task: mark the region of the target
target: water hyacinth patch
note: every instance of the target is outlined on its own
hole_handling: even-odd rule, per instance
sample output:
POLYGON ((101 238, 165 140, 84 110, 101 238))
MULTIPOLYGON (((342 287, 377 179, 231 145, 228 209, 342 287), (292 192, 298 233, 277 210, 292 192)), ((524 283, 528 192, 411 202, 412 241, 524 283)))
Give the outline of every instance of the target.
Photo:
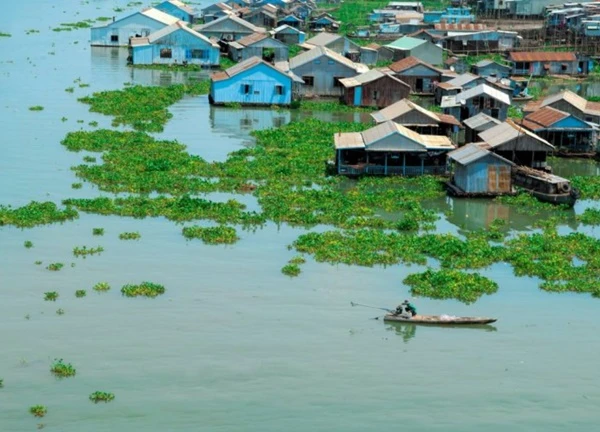
POLYGON ((47 270, 54 271, 60 271, 64 266, 64 264, 62 263, 50 263, 46 268, 47 270))
POLYGON ((100 391, 96 391, 89 396, 89 400, 90 400, 95 403, 103 402, 107 403, 115 399, 115 395, 112 393, 100 391))
POLYGON ((415 296, 423 296, 436 299, 456 299, 464 303, 469 304, 474 302, 484 294, 491 295, 497 291, 498 285, 494 282, 476 273, 466 273, 455 270, 445 269, 437 271, 429 269, 423 273, 413 274, 406 277, 403 282, 411 287, 410 293, 415 296))
POLYGON ((44 295, 44 300, 47 301, 55 301, 58 299, 59 295, 57 292, 53 291, 51 292, 45 292, 44 295))
POLYGON ((4 387, 3 379, 0 379, 0 389, 4 387))
POLYGON ((86 290, 76 290, 75 295, 77 298, 81 298, 86 296, 86 290))
POLYGON ((212 227, 207 227, 193 226, 183 228, 182 233, 187 239, 200 239, 207 244, 232 244, 237 242, 239 238, 235 229, 231 227, 224 226, 212 227))
POLYGON ((583 213, 577 217, 579 221, 586 225, 590 225, 595 226, 600 225, 600 209, 586 208, 583 213))
POLYGON ((124 232, 120 234, 119 235, 119 239, 124 240, 138 240, 141 238, 141 234, 138 232, 124 232))
POLYGON ((55 359, 54 363, 52 364, 50 369, 51 373, 60 378, 72 377, 76 375, 76 369, 69 363, 64 363, 63 359, 55 359))
POLYGON ((111 289, 110 285, 106 282, 100 282, 96 284, 93 287, 94 290, 100 292, 105 292, 111 289))
POLYGON ((282 267, 281 272, 286 275, 291 277, 295 277, 299 275, 301 272, 301 270, 298 264, 290 263, 289 263, 282 267))
POLYGON ((48 224, 58 222, 63 222, 77 218, 78 214, 76 210, 68 207, 61 211, 53 202, 46 202, 42 203, 33 201, 25 206, 14 209, 9 206, 4 206, 0 205, 0 226, 5 225, 13 225, 20 228, 29 228, 38 225, 48 224))
POLYGON ((123 295, 129 297, 136 297, 140 296, 149 297, 153 298, 159 295, 164 294, 165 290, 164 286, 150 282, 143 282, 137 285, 131 284, 124 285, 121 290, 123 295))
POLYGON ((64 309, 60 308, 56 311, 57 316, 58 315, 64 315, 65 313, 64 309))
POLYGON ((89 255, 93 255, 102 253, 104 251, 103 247, 99 246, 95 248, 88 248, 87 246, 84 246, 80 247, 75 247, 73 250, 73 255, 77 257, 84 257, 84 258, 89 255))
POLYGON ((78 182, 76 183, 74 183, 70 186, 74 189, 81 189, 83 185, 81 184, 83 183, 78 182))
POLYGON ((93 228, 92 232, 94 236, 103 236, 104 234, 104 229, 102 228, 93 228))
POLYGON ((35 105, 37 106, 33 106, 29 107, 29 110, 32 111, 40 111, 44 110, 44 107, 39 105, 35 105))
POLYGON ((25 241, 24 243, 24 247, 29 249, 30 248, 34 247, 33 242, 29 241, 25 241))
POLYGON ((47 409, 45 406, 41 405, 35 405, 29 408, 29 412, 36 417, 44 417, 47 413, 47 409))

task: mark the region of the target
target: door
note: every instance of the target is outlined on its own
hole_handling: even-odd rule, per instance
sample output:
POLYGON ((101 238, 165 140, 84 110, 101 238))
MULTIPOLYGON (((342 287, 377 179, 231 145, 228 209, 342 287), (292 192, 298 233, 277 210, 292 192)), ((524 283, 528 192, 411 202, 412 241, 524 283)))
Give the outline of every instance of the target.
POLYGON ((423 92, 423 79, 421 78, 417 78, 416 81, 416 92, 423 92))

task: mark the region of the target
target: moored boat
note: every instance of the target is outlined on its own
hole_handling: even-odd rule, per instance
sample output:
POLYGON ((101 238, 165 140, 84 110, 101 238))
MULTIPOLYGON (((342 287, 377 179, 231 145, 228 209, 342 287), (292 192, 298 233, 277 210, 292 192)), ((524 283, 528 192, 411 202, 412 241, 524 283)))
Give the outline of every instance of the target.
POLYGON ((529 192, 540 201, 555 204, 567 205, 572 207, 579 197, 579 191, 572 187, 569 180, 555 175, 523 166, 513 168, 513 183, 517 186, 521 187, 529 192))
POLYGON ((494 318, 484 317, 461 317, 445 315, 416 315, 410 318, 403 317, 399 315, 391 314, 392 313, 384 315, 384 321, 391 322, 402 322, 415 324, 434 325, 475 325, 488 324, 498 321, 494 318))

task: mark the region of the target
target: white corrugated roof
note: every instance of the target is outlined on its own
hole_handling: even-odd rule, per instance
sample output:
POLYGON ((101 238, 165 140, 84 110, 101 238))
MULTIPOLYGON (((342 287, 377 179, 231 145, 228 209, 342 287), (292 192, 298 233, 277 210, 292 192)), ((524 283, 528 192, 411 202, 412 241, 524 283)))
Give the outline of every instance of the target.
POLYGON ((501 121, 490 116, 482 112, 478 113, 478 114, 463 121, 464 124, 470 128, 475 130, 479 127, 491 123, 500 124, 501 121))
POLYGON ((547 97, 546 97, 540 106, 546 106, 556 102, 560 100, 564 100, 578 109, 582 112, 586 110, 587 100, 583 98, 575 93, 569 90, 565 90, 561 92, 547 97))
POLYGON ((155 32, 151 33, 148 37, 144 38, 136 38, 132 39, 132 44, 137 46, 151 44, 172 33, 179 30, 182 30, 216 48, 219 48, 219 45, 209 39, 205 36, 195 31, 187 26, 185 22, 181 21, 177 21, 177 22, 169 26, 163 28, 155 32))
POLYGON ((334 134, 334 144, 336 149, 357 149, 365 147, 363 139, 362 134, 357 132, 350 133, 338 133, 334 134))
POLYGON ((446 84, 447 84, 458 87, 462 87, 467 84, 480 78, 478 75, 476 75, 469 73, 464 73, 446 82, 446 84))
POLYGON ((496 158, 502 160, 511 165, 515 165, 514 163, 488 150, 483 148, 477 143, 471 143, 452 151, 447 154, 450 159, 454 160, 458 163, 462 165, 467 165, 480 159, 488 155, 491 155, 496 158))
POLYGON ((539 142, 543 145, 548 147, 550 150, 555 148, 549 142, 541 138, 535 134, 522 127, 518 126, 508 119, 507 121, 497 125, 478 134, 480 138, 492 147, 497 147, 519 137, 519 136, 526 135, 539 142))
POLYGON ((253 32, 264 33, 267 29, 260 27, 258 27, 234 15, 226 15, 208 23, 202 25, 195 28, 196 31, 200 32, 208 30, 212 27, 220 25, 223 21, 229 20, 234 22, 242 26, 247 28, 253 32))
POLYGON ((510 98, 507 94, 502 92, 499 90, 489 86, 486 84, 481 84, 477 86, 456 95, 456 102, 462 104, 467 100, 480 95, 484 94, 497 100, 507 105, 511 104, 510 98))
POLYGON ((379 123, 395 119, 415 109, 433 120, 433 124, 438 124, 440 120, 435 113, 431 112, 407 99, 402 99, 389 106, 371 114, 374 120, 379 123))
POLYGON ((176 23, 179 19, 157 9, 153 8, 148 8, 140 12, 144 15, 150 18, 165 24, 166 25, 170 25, 176 23))
POLYGON ((364 73, 370 69, 365 65, 353 62, 349 59, 325 47, 319 46, 298 55, 289 60, 289 66, 291 70, 317 59, 322 56, 325 56, 354 70, 358 73, 364 73))

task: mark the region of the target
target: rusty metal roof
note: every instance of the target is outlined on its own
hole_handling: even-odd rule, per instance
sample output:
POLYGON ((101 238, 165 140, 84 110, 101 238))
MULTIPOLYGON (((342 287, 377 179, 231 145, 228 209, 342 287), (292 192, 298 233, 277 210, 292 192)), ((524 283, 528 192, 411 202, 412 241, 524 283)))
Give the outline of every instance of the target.
POLYGON ((398 61, 390 65, 389 67, 393 72, 399 73, 407 70, 417 65, 422 65, 441 74, 442 72, 441 70, 413 56, 411 56, 404 59, 398 61))
POLYGON ((525 119, 528 123, 531 122, 537 125, 537 129, 544 127, 548 127, 557 122, 569 116, 570 114, 548 106, 546 106, 526 116, 525 119))
POLYGON ((577 60, 576 54, 572 52, 510 52, 509 55, 509 59, 513 61, 520 62, 550 62, 573 61, 577 60))

